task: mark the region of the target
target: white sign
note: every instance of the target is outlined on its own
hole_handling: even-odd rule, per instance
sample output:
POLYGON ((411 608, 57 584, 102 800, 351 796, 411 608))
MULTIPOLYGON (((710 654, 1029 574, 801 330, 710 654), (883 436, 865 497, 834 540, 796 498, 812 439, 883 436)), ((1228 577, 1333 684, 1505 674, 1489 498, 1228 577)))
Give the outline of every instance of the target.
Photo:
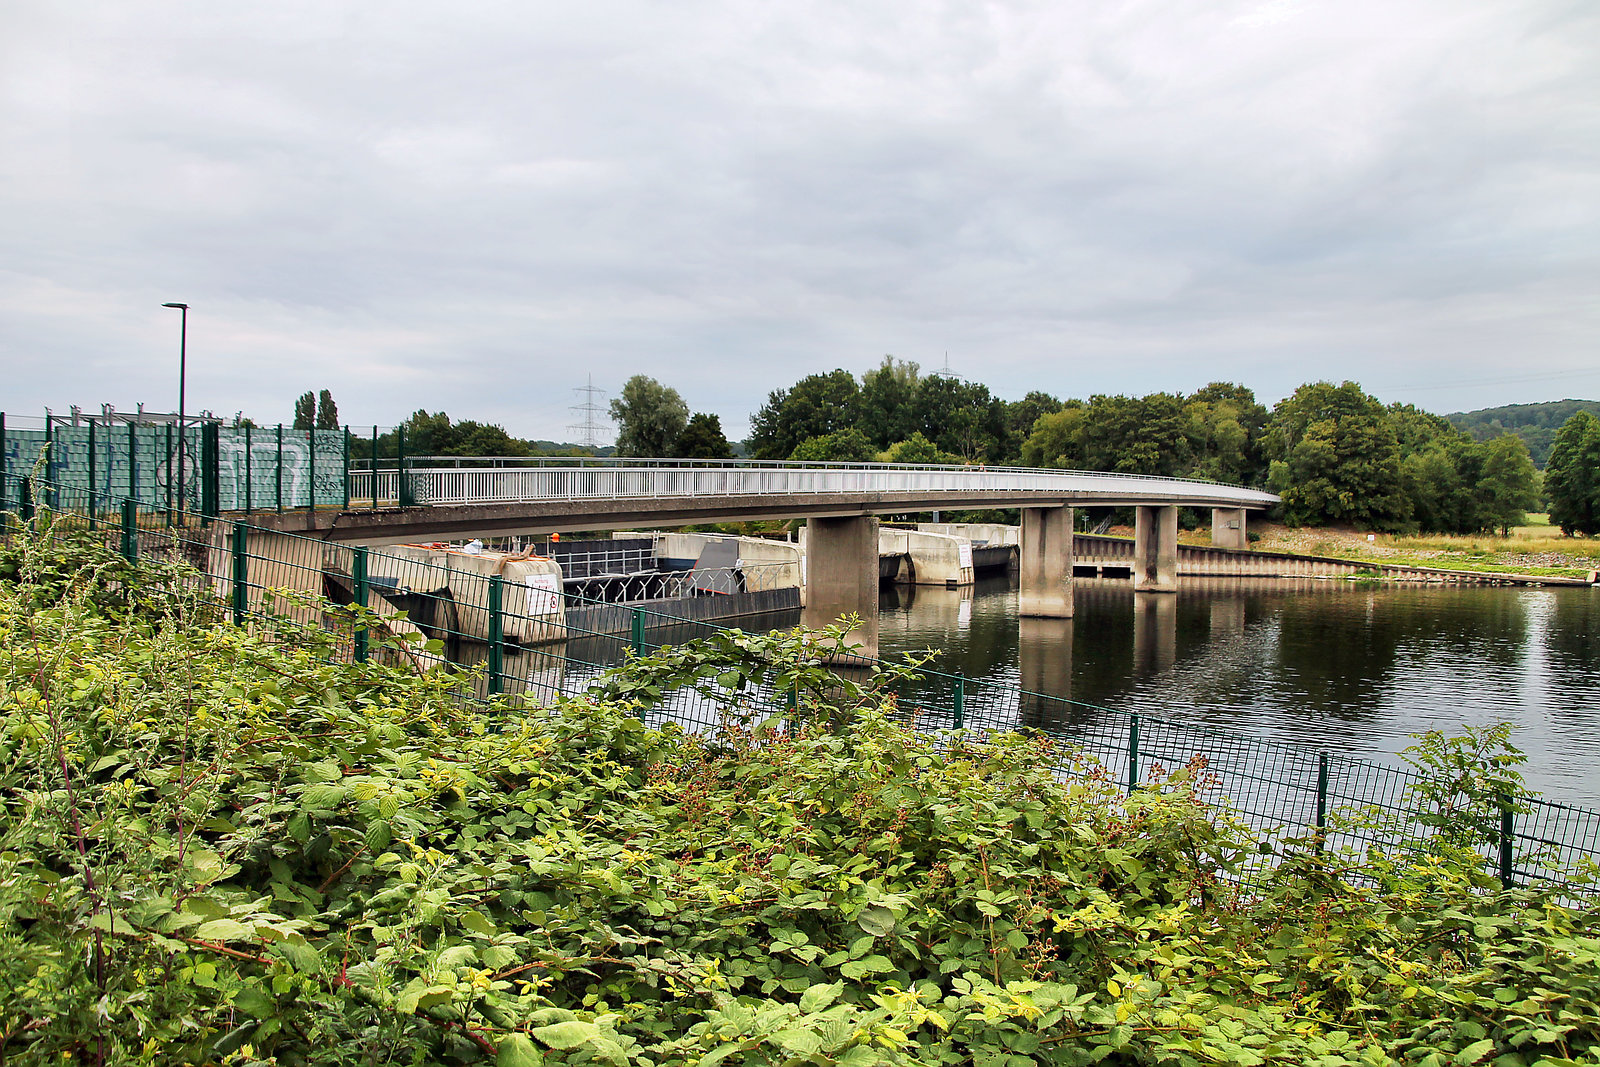
POLYGON ((560 602, 561 588, 559 576, 553 573, 538 573, 525 575, 524 580, 527 591, 529 615, 540 615, 556 612, 560 602))
POLYGON ((963 541, 958 544, 958 560, 960 568, 969 569, 973 567, 973 556, 972 547, 969 542, 963 541))

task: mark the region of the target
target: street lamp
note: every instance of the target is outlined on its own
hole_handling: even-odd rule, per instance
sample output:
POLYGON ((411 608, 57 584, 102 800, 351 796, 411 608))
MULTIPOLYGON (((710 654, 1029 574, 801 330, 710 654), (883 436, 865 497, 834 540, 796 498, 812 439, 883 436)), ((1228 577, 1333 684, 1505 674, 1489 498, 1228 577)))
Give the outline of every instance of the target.
POLYGON ((162 307, 180 309, 182 314, 180 338, 180 384, 178 418, 179 431, 177 481, 177 496, 180 512, 184 506, 185 391, 186 366, 186 328, 188 305, 184 303, 163 303, 162 307))

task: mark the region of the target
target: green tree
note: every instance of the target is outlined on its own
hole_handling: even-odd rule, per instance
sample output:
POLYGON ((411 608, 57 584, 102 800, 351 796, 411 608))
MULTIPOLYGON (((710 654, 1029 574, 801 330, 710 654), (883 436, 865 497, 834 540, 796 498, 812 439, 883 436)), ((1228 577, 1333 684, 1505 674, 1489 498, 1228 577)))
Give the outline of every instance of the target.
POLYGON ((1004 402, 1005 442, 1001 460, 1008 462, 1014 461, 1020 457, 1023 444, 1031 434, 1037 421, 1041 416, 1061 410, 1064 404, 1061 400, 1047 393, 1031 390, 1022 400, 1004 402))
POLYGON ((1480 503, 1480 515, 1487 528, 1499 528, 1503 536, 1509 536, 1510 529, 1526 521, 1526 511, 1538 505, 1538 477, 1527 445, 1516 435, 1506 433, 1482 446, 1484 457, 1478 492, 1480 503))
POLYGON ((1327 382, 1308 383, 1276 406, 1265 438, 1271 461, 1268 485, 1283 498, 1284 518, 1291 524, 1319 525, 1341 523, 1390 530, 1405 529, 1411 520, 1410 503, 1403 491, 1399 442, 1382 405, 1351 381, 1337 386, 1327 382))
POLYGON ((874 462, 877 458, 877 450, 872 441, 858 428, 851 426, 828 434, 811 437, 800 444, 788 458, 798 461, 817 462, 874 462))
POLYGON ((1004 448, 1006 437, 1005 408, 1003 402, 992 396, 987 386, 946 375, 932 375, 918 383, 915 400, 917 420, 922 433, 942 450, 971 461, 985 461, 999 457, 1004 448))
POLYGON ((914 432, 909 438, 896 442, 877 457, 880 462, 911 464, 957 464, 961 462, 959 457, 941 450, 920 432, 914 432))
POLYGON ((297 430, 309 430, 314 427, 315 419, 315 396, 310 390, 298 396, 294 407, 293 428, 297 430))
POLYGON ((696 412, 689 420, 678 439, 675 450, 677 456, 685 458, 733 459, 733 451, 722 430, 719 415, 696 412))
POLYGON ((1194 453, 1187 475, 1234 484, 1257 485, 1264 483, 1266 470, 1262 439, 1270 414, 1248 388, 1232 383, 1209 383, 1189 397, 1185 409, 1191 423, 1189 434, 1194 453))
POLYGON ((1040 416, 1035 422, 1032 431, 1022 445, 1022 458, 1025 465, 1044 468, 1079 469, 1083 468, 1082 430, 1086 408, 1082 400, 1068 400, 1060 410, 1040 416))
POLYGON ((1545 473, 1544 488, 1549 505, 1550 522, 1561 528, 1566 535, 1579 534, 1589 536, 1600 532, 1600 420, 1588 411, 1578 411, 1562 425, 1554 439, 1545 473))
POLYGON ((610 415, 620 426, 615 447, 619 456, 648 457, 666 457, 672 455, 679 436, 688 424, 689 408, 678 392, 647 376, 635 375, 624 384, 621 396, 610 401, 610 415))
POLYGON ((859 397, 858 425, 880 448, 907 438, 919 428, 916 410, 916 395, 921 378, 918 363, 899 360, 886 355, 879 367, 863 376, 859 397))
POLYGON ((749 443, 752 457, 758 459, 781 459, 789 457, 807 438, 824 436, 846 428, 858 427, 860 416, 860 389, 853 375, 841 368, 825 374, 808 375, 790 388, 772 391, 767 401, 752 419, 752 431, 749 443))
POLYGON ((335 430, 339 428, 338 411, 330 390, 324 389, 319 392, 316 410, 315 420, 316 430, 335 430))

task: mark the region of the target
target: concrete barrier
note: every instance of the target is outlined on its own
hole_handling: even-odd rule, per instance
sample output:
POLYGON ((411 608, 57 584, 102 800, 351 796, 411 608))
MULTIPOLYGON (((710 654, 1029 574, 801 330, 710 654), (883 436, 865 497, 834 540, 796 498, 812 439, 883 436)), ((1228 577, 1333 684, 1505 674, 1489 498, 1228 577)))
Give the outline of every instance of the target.
POLYGON ((550 559, 493 552, 474 553, 436 545, 402 545, 373 550, 369 558, 369 577, 389 580, 416 593, 441 594, 447 591, 455 605, 457 632, 476 641, 489 640, 489 578, 496 574, 502 578, 503 639, 510 644, 533 645, 564 639, 566 635, 560 566, 550 559))

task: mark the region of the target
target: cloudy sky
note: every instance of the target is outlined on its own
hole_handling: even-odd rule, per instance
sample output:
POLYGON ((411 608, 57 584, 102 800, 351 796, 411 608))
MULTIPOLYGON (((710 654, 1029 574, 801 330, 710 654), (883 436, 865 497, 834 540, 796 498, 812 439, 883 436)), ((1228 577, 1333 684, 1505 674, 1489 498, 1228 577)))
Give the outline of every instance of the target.
POLYGON ((1354 378, 1381 397, 1443 411, 1600 393, 1600 7, 1591 0, 1000 0, 968 3, 462 0, 450 3, 7 0, 0 20, 0 411, 176 405, 178 318, 162 301, 190 302, 189 408, 287 420, 298 392, 329 387, 349 423, 392 422, 419 407, 501 423, 518 435, 566 438, 586 379, 613 394, 630 374, 654 375, 739 436, 768 391, 813 371, 870 369, 887 353, 984 381, 999 394, 1188 391, 1214 379, 1242 381, 1270 404, 1305 380, 1354 378))

